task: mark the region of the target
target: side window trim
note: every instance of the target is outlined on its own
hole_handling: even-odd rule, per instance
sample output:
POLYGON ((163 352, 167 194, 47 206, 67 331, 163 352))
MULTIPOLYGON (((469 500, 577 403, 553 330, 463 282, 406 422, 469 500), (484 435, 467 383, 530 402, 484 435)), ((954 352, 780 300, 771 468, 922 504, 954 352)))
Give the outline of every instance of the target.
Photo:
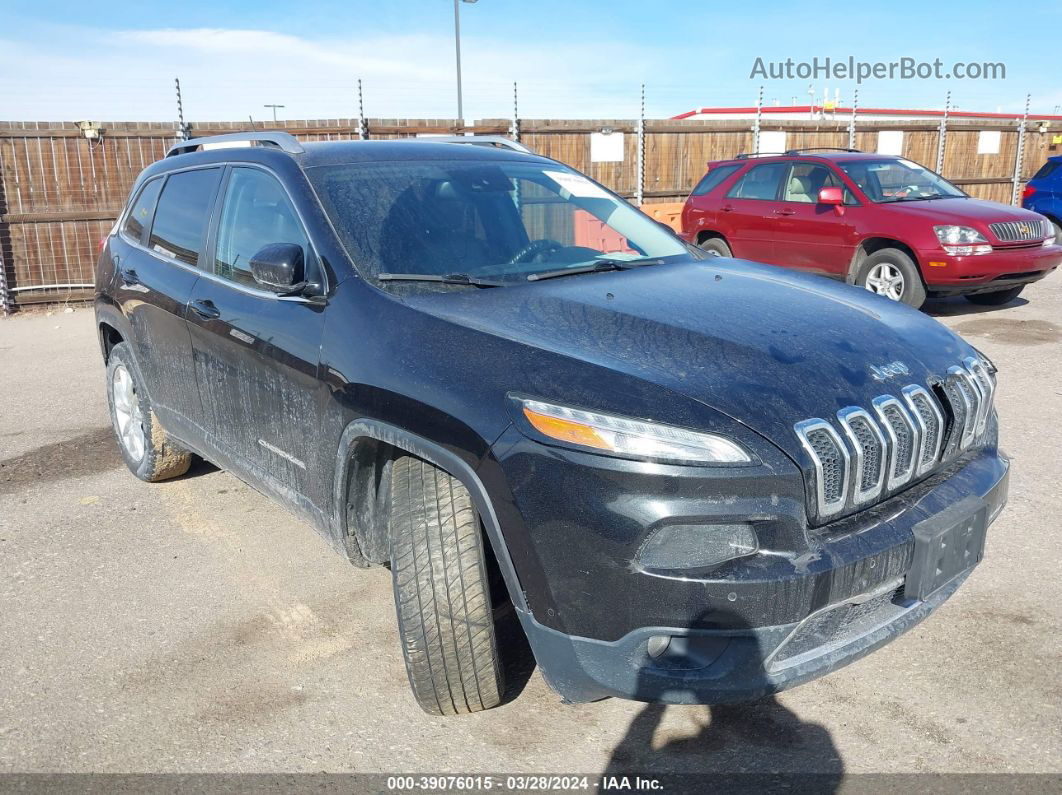
MULTIPOLYGON (((211 163, 206 165, 181 168, 155 176, 143 184, 158 179, 163 181, 149 223, 145 225, 141 240, 135 241, 124 233, 124 220, 128 212, 129 206, 123 212, 119 234, 124 236, 126 240, 160 261, 198 274, 206 278, 257 296, 294 303, 317 303, 327 299, 329 286, 327 273, 318 254, 316 245, 308 233, 307 239, 314 250, 315 263, 321 285, 320 296, 281 295, 268 291, 248 287, 217 276, 213 271, 215 253, 210 249, 210 270, 159 254, 147 245, 154 223, 158 202, 165 188, 165 184, 172 175, 188 171, 206 169, 221 169, 223 173, 218 183, 218 193, 215 194, 210 217, 205 228, 207 234, 215 234, 219 208, 224 196, 220 191, 223 184, 227 185, 230 163, 211 163)), ((258 168, 280 181, 275 172, 257 163, 236 163, 238 167, 258 168)), ((307 228, 303 218, 282 180, 281 185, 292 204, 305 233, 307 228)), ((205 251, 200 254, 200 261, 204 260, 205 251)))
POLYGON ((220 217, 224 204, 232 168, 232 164, 224 164, 222 173, 219 183, 218 191, 212 203, 207 226, 206 240, 204 246, 204 259, 202 271, 206 274, 218 278, 216 266, 216 248, 217 232, 220 222, 220 217))
POLYGON ((796 167, 802 163, 802 161, 789 161, 788 166, 779 185, 779 189, 776 200, 782 203, 801 203, 794 200, 787 199, 789 185, 796 167))

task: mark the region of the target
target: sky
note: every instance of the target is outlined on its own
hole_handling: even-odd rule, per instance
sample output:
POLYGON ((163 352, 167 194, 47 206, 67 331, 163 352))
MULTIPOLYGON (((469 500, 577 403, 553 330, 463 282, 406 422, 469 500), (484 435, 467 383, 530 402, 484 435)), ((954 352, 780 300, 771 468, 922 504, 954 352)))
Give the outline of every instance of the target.
MULTIPOLYGON (((517 82, 521 118, 632 118, 638 115, 641 83, 645 84, 647 118, 665 118, 702 106, 753 106, 762 84, 765 104, 807 104, 810 90, 851 102, 856 82, 829 78, 765 80, 751 75, 757 57, 769 62, 822 59, 890 62, 905 57, 928 62, 1002 62, 1006 68, 1005 80, 868 80, 858 88, 861 107, 941 107, 950 89, 953 106, 967 110, 1021 112, 1029 92, 1034 113, 1062 112, 1062 88, 1053 61, 1062 20, 1062 4, 1042 4, 1007 16, 997 0, 866 3, 728 2, 673 0, 480 0, 460 5, 465 119, 512 117, 513 83, 517 82)), ((345 118, 357 116, 357 79, 362 79, 366 117, 457 117, 452 0, 389 0, 304 3, 263 0, 65 3, 0 0, 0 120, 175 120, 174 77, 181 78, 186 121, 271 119, 266 103, 281 104, 280 119, 345 118)))

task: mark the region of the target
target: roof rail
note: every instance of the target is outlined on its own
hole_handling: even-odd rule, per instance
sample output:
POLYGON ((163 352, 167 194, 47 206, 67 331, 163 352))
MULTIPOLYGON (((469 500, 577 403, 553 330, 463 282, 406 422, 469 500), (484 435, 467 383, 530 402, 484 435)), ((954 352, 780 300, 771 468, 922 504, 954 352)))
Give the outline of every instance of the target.
POLYGON ((749 159, 757 157, 784 156, 782 155, 790 154, 790 152, 759 152, 755 153, 739 153, 734 159, 749 159))
POLYGON ((821 151, 834 151, 850 153, 861 153, 861 150, 852 148, 836 147, 808 147, 788 150, 785 154, 788 155, 794 155, 806 152, 821 151))
POLYGON ((421 138, 415 140, 431 143, 450 143, 467 144, 504 148, 523 153, 534 154, 531 149, 520 143, 504 136, 498 135, 474 135, 470 136, 456 135, 432 136, 421 138))
POLYGON ((167 157, 181 154, 192 151, 205 144, 249 142, 258 142, 263 145, 275 147, 290 154, 303 154, 305 150, 295 137, 284 131, 251 131, 194 138, 183 141, 171 147, 167 152, 167 157))

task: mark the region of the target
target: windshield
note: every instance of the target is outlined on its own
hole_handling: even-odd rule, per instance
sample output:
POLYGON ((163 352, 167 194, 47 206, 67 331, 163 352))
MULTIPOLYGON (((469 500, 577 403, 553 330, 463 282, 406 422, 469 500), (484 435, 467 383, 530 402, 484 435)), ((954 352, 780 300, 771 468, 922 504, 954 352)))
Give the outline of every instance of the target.
POLYGON ((858 186, 871 201, 878 203, 964 197, 965 193, 935 173, 913 162, 898 158, 890 158, 878 160, 856 160, 837 163, 840 167, 858 186))
MULTIPOLYGON (((558 163, 463 161, 383 162, 314 167, 307 170, 327 211, 362 276, 391 281, 397 276, 428 275, 439 277, 458 274, 482 281, 525 283, 532 274, 611 263, 628 263, 690 256, 684 244, 652 220, 581 175, 558 163)), ((454 280, 425 283, 455 285, 454 280)))

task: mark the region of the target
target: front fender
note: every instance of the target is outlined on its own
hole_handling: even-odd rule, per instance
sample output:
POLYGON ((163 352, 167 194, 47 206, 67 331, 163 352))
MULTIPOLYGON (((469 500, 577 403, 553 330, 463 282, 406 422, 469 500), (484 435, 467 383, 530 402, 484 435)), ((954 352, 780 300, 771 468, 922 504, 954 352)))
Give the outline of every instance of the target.
POLYGON ((346 491, 354 466, 353 450, 359 441, 366 438, 385 443, 423 459, 452 475, 469 491, 484 528, 514 606, 524 614, 528 611, 526 600, 502 534, 498 518, 487 490, 474 469, 466 460, 435 442, 392 424, 373 419, 357 419, 346 426, 341 436, 336 457, 332 515, 331 519, 333 535, 342 540, 351 534, 345 517, 346 491))

